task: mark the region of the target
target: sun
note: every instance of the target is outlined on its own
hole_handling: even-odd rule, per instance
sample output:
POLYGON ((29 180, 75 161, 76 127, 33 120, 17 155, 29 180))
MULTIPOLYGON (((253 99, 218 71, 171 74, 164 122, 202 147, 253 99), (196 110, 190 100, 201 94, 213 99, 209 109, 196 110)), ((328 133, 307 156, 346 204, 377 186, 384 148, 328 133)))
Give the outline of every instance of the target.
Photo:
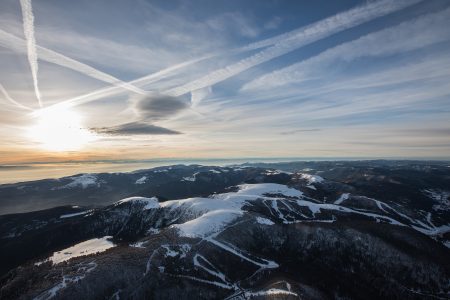
POLYGON ((52 108, 47 108, 36 111, 33 115, 37 121, 27 129, 27 134, 30 140, 36 142, 44 149, 51 151, 70 151, 79 150, 90 142, 95 140, 97 136, 85 128, 83 128, 81 115, 69 107, 54 107, 52 108))

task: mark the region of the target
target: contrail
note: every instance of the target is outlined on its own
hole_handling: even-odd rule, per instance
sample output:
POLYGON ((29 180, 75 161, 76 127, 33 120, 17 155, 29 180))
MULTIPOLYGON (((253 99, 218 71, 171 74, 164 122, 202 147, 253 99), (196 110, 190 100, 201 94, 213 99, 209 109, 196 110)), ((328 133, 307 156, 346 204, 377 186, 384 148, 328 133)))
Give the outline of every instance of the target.
POLYGON ((31 0, 20 0, 21 8, 22 10, 24 35, 26 39, 26 43, 28 55, 28 60, 30 65, 33 81, 35 93, 38 100, 39 106, 42 107, 41 97, 38 85, 38 80, 37 76, 38 68, 38 64, 36 48, 36 44, 34 32, 34 16, 32 10, 31 0))
MULTIPOLYGON (((39 59, 45 61, 64 67, 68 68, 93 78, 139 94, 144 94, 148 93, 135 85, 143 86, 158 80, 176 71, 208 59, 222 55, 236 54, 269 46, 278 41, 281 36, 286 37, 292 33, 288 33, 276 37, 267 39, 241 47, 236 48, 228 51, 217 52, 195 59, 190 60, 164 69, 137 79, 129 82, 125 82, 113 76, 57 52, 41 46, 36 45, 37 52, 39 59)), ((0 46, 7 48, 19 53, 27 53, 26 48, 26 41, 1 29, 0 30, 0 46)), ((81 103, 87 102, 120 92, 120 89, 108 87, 66 100, 71 103, 78 101, 81 103)))
POLYGON ((251 81, 243 86, 240 90, 254 90, 277 87, 292 83, 299 83, 307 79, 307 75, 309 71, 328 65, 335 60, 340 59, 346 61, 350 61, 362 57, 375 57, 383 55, 411 51, 442 42, 450 40, 450 32, 446 26, 450 17, 450 8, 435 13, 427 14, 414 19, 403 22, 395 26, 372 32, 357 39, 337 45, 309 58, 280 69, 273 71, 251 81), (398 36, 409 36, 409 39, 399 39, 398 36))
MULTIPOLYGON (((181 86, 161 92, 174 96, 178 96, 215 84, 240 73, 252 67, 272 59, 290 52, 301 47, 339 32, 356 26, 382 16, 406 8, 423 0, 399 0, 395 1, 385 0, 380 0, 346 11, 304 27, 267 39, 238 48, 230 50, 231 53, 237 53, 249 50, 267 48, 236 63, 221 69, 215 71, 201 78, 181 86)), ((218 52, 207 56, 185 62, 148 75, 129 82, 127 84, 136 85, 146 85, 174 71, 188 66, 203 60, 217 56, 218 52)), ((77 105, 85 103, 108 96, 117 94, 121 91, 115 87, 110 87, 95 91, 90 93, 66 100, 54 105, 77 105)), ((1 30, 0 32, 0 43, 1 41, 1 30)))
MULTIPOLYGON (((98 70, 88 65, 46 48, 36 45, 37 54, 39 55, 39 59, 45 61, 68 68, 98 80, 109 83, 140 94, 145 94, 145 91, 120 80, 120 79, 98 70)), ((26 41, 0 29, 0 45, 20 53, 25 53, 25 47, 26 41)))
MULTIPOLYGON (((43 109, 44 110, 48 108, 49 109, 56 106, 71 106, 80 105, 86 103, 109 96, 113 96, 118 94, 122 91, 121 87, 115 86, 111 86, 113 87, 102 88, 89 93, 85 94, 69 99, 63 101, 43 109)), ((159 71, 137 79, 127 82, 128 85, 135 86, 146 85, 150 83, 160 79, 169 74, 177 70, 181 69, 205 59, 209 58, 210 56, 203 57, 187 61, 164 69, 159 71)), ((146 94, 150 94, 147 91, 146 94)), ((0 35, 1 37, 1 30, 0 35)))
POLYGON ((342 31, 359 25, 374 19, 405 8, 423 0, 382 0, 374 2, 354 8, 317 22, 290 33, 286 35, 275 44, 251 56, 241 60, 236 63, 215 71, 205 76, 184 85, 166 91, 165 93, 172 96, 179 96, 217 83, 227 79, 255 66, 268 61, 302 47, 342 31))
POLYGON ((13 104, 17 107, 23 109, 32 111, 34 110, 30 107, 24 105, 16 101, 11 97, 10 96, 2 84, 0 82, 0 90, 3 94, 6 100, 7 100, 13 104))

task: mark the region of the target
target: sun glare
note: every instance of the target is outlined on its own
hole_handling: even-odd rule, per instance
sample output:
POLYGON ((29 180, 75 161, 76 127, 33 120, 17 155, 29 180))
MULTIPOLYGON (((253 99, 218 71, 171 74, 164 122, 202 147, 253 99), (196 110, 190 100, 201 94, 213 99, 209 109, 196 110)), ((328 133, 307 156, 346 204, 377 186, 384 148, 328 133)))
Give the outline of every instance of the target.
POLYGON ((96 139, 95 135, 82 126, 82 118, 77 112, 67 107, 56 107, 58 108, 43 109, 35 113, 36 123, 29 127, 27 131, 30 139, 40 144, 41 147, 50 151, 71 151, 80 149, 88 143, 96 139))

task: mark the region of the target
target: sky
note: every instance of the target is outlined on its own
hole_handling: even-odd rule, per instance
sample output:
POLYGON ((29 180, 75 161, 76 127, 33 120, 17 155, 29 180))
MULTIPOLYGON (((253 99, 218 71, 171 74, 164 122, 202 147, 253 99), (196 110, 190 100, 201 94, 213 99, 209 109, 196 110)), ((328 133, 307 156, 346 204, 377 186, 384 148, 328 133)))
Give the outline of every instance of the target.
POLYGON ((450 158, 450 2, 446 0, 307 1, 293 0, 208 1, 204 0, 145 1, 91 0, 1 0, 0 6, 0 161, 2 165, 33 162, 158 159, 168 158, 308 157, 450 158))

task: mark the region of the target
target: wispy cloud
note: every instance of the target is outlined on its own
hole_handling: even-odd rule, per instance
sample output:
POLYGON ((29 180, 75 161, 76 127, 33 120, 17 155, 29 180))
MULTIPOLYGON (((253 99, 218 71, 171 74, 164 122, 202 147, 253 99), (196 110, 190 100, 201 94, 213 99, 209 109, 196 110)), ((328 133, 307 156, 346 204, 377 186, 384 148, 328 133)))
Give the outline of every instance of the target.
MULTIPOLYGON (((135 93, 143 94, 147 93, 145 91, 121 80, 113 76, 92 67, 88 65, 51 50, 34 44, 34 55, 39 56, 39 59, 64 67, 68 68, 95 79, 112 84, 122 89, 130 90, 135 93)), ((29 43, 21 39, 0 29, 0 45, 13 50, 16 52, 21 53, 25 52, 24 46, 29 43)))
POLYGON ((339 32, 359 25, 381 16, 397 11, 416 3, 422 0, 402 0, 396 1, 382 0, 369 3, 338 14, 312 24, 294 32, 286 35, 275 44, 251 56, 241 60, 224 68, 217 70, 205 76, 184 85, 165 91, 165 94, 179 96, 217 83, 227 79, 255 66, 268 61, 304 46, 339 32))
POLYGON ((36 49, 36 44, 34 30, 34 16, 32 10, 31 0, 20 0, 21 8, 22 10, 24 35, 26 39, 26 43, 28 56, 28 60, 30 65, 33 81, 36 96, 40 107, 42 107, 42 103, 38 83, 38 59, 36 49))
POLYGON ((8 101, 16 107, 30 111, 34 110, 33 109, 18 102, 13 99, 9 94, 2 84, 0 82, 0 90, 2 93, 5 99, 8 101))
POLYGON ((317 78, 327 68, 332 64, 337 65, 337 62, 350 62, 365 57, 379 57, 393 55, 423 48, 445 41, 450 40, 450 32, 447 28, 447 24, 450 17, 450 8, 438 13, 429 14, 411 21, 404 22, 399 25, 366 35, 355 40, 336 46, 308 59, 262 76, 244 85, 242 90, 264 90, 292 83, 297 83, 317 78))
MULTIPOLYGON (((237 53, 267 47, 269 47, 251 56, 218 70, 212 72, 201 78, 177 87, 171 88, 167 90, 159 91, 160 93, 176 97, 210 86, 234 76, 250 68, 292 51, 315 41, 319 40, 346 29, 351 28, 381 16, 397 11, 421 1, 422 0, 400 0, 395 2, 387 0, 381 0, 379 1, 370 3, 333 16, 310 25, 284 34, 230 50, 230 53, 237 53)), ((129 84, 136 86, 143 86, 160 79, 166 75, 178 70, 197 63, 204 60, 226 54, 226 52, 217 52, 195 59, 178 64, 129 82, 129 84)), ((99 90, 67 100, 64 104, 76 105, 92 101, 116 94, 121 91, 113 87, 99 90)))

